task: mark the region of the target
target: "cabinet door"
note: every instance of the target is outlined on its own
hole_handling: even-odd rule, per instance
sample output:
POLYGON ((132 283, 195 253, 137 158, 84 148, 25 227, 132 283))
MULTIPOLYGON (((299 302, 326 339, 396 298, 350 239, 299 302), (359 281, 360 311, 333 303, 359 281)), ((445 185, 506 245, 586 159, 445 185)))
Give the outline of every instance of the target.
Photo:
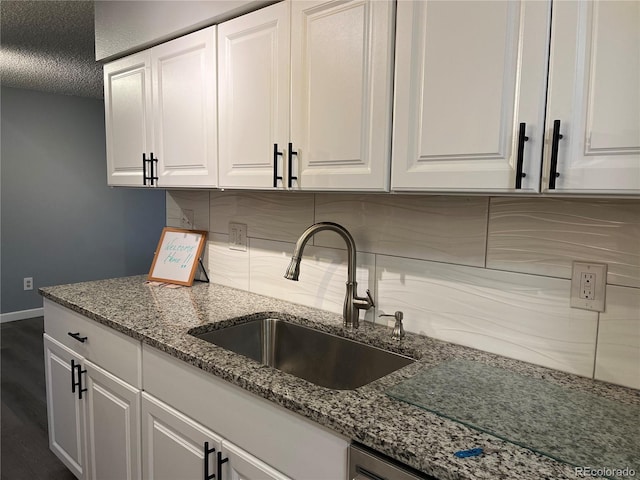
POLYGON ((142 431, 143 475, 144 479, 165 480, 199 480, 215 473, 217 453, 221 451, 221 438, 201 425, 187 417, 178 411, 147 394, 142 393, 142 431), (209 442, 208 448, 216 450, 205 455, 205 442, 209 442), (209 472, 204 472, 207 467, 209 472))
POLYGON ((92 363, 85 360, 86 375, 83 379, 83 387, 86 379, 86 408, 87 467, 88 479, 113 479, 132 480, 141 478, 140 453, 140 391, 92 363))
POLYGON ((81 358, 72 351, 45 334, 44 343, 46 386, 49 444, 50 448, 54 453, 71 471, 79 479, 84 478, 85 468, 84 415, 84 402, 78 399, 78 393, 72 393, 72 383, 71 360, 81 363, 81 358))
POLYGON ((147 50, 104 65, 104 84, 106 140, 108 184, 114 186, 143 186, 142 174, 143 168, 142 157, 143 153, 149 154, 152 143, 152 108, 150 54, 147 50))
POLYGON ((293 158, 293 174, 298 177, 293 187, 311 190, 343 190, 384 191, 388 189, 389 176, 393 45, 394 31, 394 1, 355 1, 296 1, 292 2, 291 65, 292 73, 291 140, 296 154, 293 158))
POLYGON ((515 1, 504 1, 398 2, 397 18, 395 102, 392 164, 392 189, 411 191, 515 191, 520 124, 525 123, 525 135, 529 140, 523 143, 522 161, 523 165, 522 190, 532 192, 539 191, 540 159, 544 129, 544 115, 550 7, 550 1, 515 1))
POLYGON ((545 151, 544 188, 550 192, 549 183, 554 122, 559 119, 562 138, 558 142, 556 191, 588 193, 623 193, 638 194, 640 188, 640 1, 562 1, 554 3, 550 59, 547 140, 545 151))
POLYGON ((226 480, 290 480, 289 478, 237 446, 225 440, 222 443, 222 457, 229 460, 222 465, 222 478, 226 480))
POLYGON ((259 10, 218 25, 219 174, 219 187, 271 188, 284 186, 283 180, 278 179, 274 186, 274 176, 284 177, 285 155, 274 155, 274 144, 280 153, 286 150, 289 138, 290 4, 285 1, 259 10), (274 174, 274 162, 277 158, 277 173, 274 174))
POLYGON ((153 90, 154 154, 158 159, 158 185, 177 187, 215 187, 217 183, 216 77, 215 73, 216 57, 215 27, 210 27, 151 48, 153 90))

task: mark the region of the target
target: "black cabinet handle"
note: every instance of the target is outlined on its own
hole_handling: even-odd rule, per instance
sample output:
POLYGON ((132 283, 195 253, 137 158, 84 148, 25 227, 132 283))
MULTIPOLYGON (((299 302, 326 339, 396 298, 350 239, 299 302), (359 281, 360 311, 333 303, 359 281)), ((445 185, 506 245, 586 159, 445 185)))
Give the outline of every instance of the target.
POLYGON ((78 341, 82 343, 86 342, 86 341, 88 337, 85 336, 83 337, 80 336, 79 332, 68 332, 68 335, 78 341))
POLYGON ((293 163, 292 159, 293 155, 298 155, 298 152, 293 150, 293 145, 290 141, 288 147, 288 187, 291 188, 292 186, 292 181, 295 180, 297 181, 298 177, 292 175, 292 167, 293 163))
POLYGON ((78 398, 82 401, 82 393, 87 391, 87 389, 82 387, 82 375, 88 371, 86 369, 84 370, 81 369, 81 363, 76 363, 73 358, 71 361, 71 371, 72 389, 72 393, 76 393, 76 387, 78 391, 78 398), (74 372, 78 373, 77 374, 77 383, 76 381, 74 372))
POLYGON ((217 479, 220 480, 222 479, 222 465, 227 462, 229 461, 229 457, 222 459, 222 453, 218 451, 217 456, 217 479))
POLYGON ((143 177, 143 185, 146 186, 147 184, 148 177, 147 176, 147 165, 148 159, 147 161, 145 153, 142 154, 142 158, 143 170, 142 169, 143 177))
POLYGON ((159 159, 153 157, 155 156, 151 152, 148 160, 143 152, 143 185, 147 186, 147 181, 149 181, 149 185, 153 186, 157 186, 157 182, 155 182, 158 178, 155 173, 155 168, 159 159), (147 175, 147 171, 149 171, 151 175, 147 175), (150 165, 147 169, 147 162, 150 165))
POLYGON ((522 178, 526 178, 526 174, 523 170, 524 152, 525 142, 529 140, 529 137, 525 135, 526 131, 526 123, 519 123, 518 144, 517 154, 516 175, 516 182, 515 189, 522 189, 522 178))
POLYGON ((157 165, 158 159, 154 157, 153 152, 151 152, 150 155, 150 169, 151 177, 150 175, 151 185, 153 186, 157 186, 157 182, 158 178, 155 173, 155 166, 157 165))
POLYGON ((209 474, 209 455, 215 452, 215 448, 209 448, 209 442, 205 442, 204 445, 204 480, 211 480, 216 478, 216 474, 209 474))
POLYGON ((563 134, 560 134, 560 130, 561 120, 554 120, 552 140, 552 146, 550 164, 549 189, 555 189, 556 185, 556 179, 561 175, 557 170, 558 152, 559 140, 563 138, 563 134))
POLYGON ((71 362, 71 385, 72 393, 76 393, 76 383, 75 376, 76 368, 76 364, 74 359, 72 359, 71 362))
POLYGON ((81 371, 81 367, 78 363, 77 367, 78 371, 78 379, 79 395, 79 399, 82 400, 82 394, 87 391, 87 388, 83 388, 82 385, 82 374, 86 374, 87 370, 86 369, 82 370, 81 371))
POLYGON ((274 144, 273 157, 273 188, 277 187, 278 180, 283 180, 282 176, 278 176, 278 157, 283 155, 283 152, 278 151, 278 147, 277 143, 274 144))
POLYGON ((82 388, 82 375, 83 373, 87 373, 87 369, 83 370, 80 369, 80 365, 78 365, 78 397, 81 401, 82 399, 82 392, 86 392, 87 390, 86 388, 82 388))

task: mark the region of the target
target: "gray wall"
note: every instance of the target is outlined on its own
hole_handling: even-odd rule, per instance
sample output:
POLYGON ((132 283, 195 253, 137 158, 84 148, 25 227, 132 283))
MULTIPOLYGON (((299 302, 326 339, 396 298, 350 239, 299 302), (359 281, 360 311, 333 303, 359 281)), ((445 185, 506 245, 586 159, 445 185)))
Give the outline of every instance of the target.
POLYGON ((155 248, 165 221, 165 193, 159 190, 107 188, 104 116, 104 103, 99 100, 2 87, 0 99, 1 119, 1 165, 1 244, 0 255, 1 283, 0 313, 4 313, 42 307, 42 300, 36 289, 42 286, 145 273, 149 270, 155 248), (23 291, 23 277, 34 277, 34 291, 23 291))
POLYGON ((95 4, 95 42, 96 60, 107 60, 142 49, 213 24, 216 24, 273 3, 273 0, 188 0, 170 1, 128 0, 124 1, 98 0, 95 4))

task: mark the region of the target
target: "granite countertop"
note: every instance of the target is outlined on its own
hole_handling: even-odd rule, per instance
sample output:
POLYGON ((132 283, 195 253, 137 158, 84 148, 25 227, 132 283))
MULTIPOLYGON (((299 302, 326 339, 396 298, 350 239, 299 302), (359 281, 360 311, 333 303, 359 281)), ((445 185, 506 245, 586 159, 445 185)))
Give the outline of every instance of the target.
MULTIPOLYGON (((555 385, 587 393, 628 405, 640 405, 639 391, 576 376, 410 333, 400 342, 392 340, 388 327, 362 322, 358 331, 343 330, 341 316, 331 313, 215 284, 196 283, 190 288, 162 288, 145 284, 145 276, 121 278, 41 288, 41 295, 78 313, 156 348, 343 435, 441 480, 482 479, 557 480, 578 478, 573 467, 386 395, 386 390, 417 374, 426 367, 433 367, 454 359, 469 360, 548 382, 555 385), (264 318, 269 315, 351 338, 416 358, 416 362, 374 382, 352 391, 337 391, 318 386, 193 337, 187 331, 206 331, 212 324, 229 325, 246 321, 247 317, 264 318), (456 458, 454 452, 480 447, 496 451, 490 454, 467 458, 456 458)), ((585 465, 594 468, 606 465, 585 465)))

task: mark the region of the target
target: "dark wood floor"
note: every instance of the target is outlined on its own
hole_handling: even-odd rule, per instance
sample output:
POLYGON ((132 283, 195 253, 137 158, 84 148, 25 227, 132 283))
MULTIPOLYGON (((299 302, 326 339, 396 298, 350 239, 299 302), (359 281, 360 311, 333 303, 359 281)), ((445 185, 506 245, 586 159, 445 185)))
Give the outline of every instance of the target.
POLYGON ((1 382, 0 401, 1 405, 0 420, 0 464, 1 480, 74 480, 75 476, 61 463, 49 449, 48 443, 43 344, 43 317, 6 323, 0 325, 0 374, 1 382))

